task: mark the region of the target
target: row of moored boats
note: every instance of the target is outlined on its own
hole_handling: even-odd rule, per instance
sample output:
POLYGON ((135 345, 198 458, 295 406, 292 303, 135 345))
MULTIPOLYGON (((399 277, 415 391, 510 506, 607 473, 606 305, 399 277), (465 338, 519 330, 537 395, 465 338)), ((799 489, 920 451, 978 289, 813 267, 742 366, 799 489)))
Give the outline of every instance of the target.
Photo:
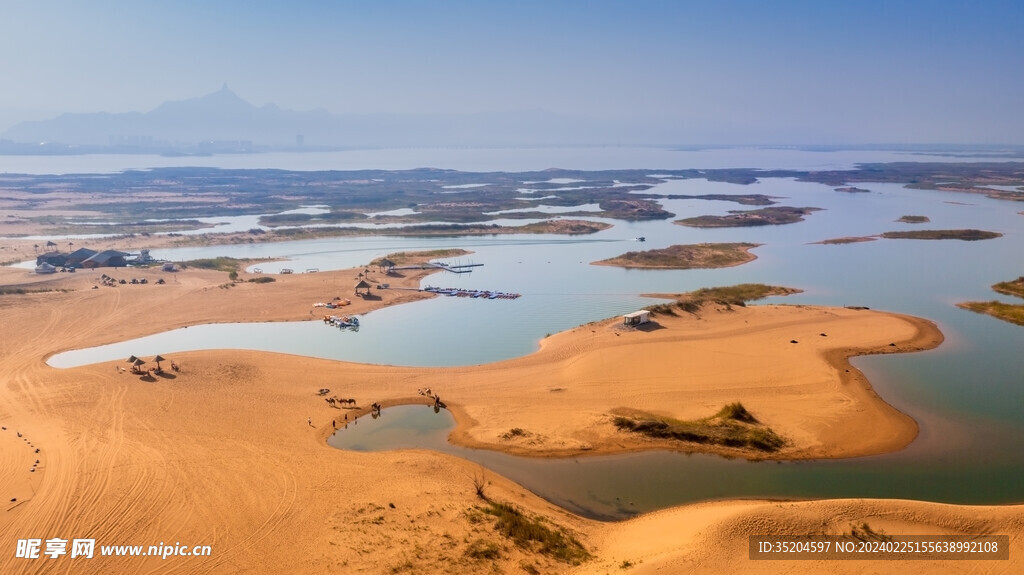
POLYGON ((324 316, 323 323, 342 328, 347 328, 358 329, 360 324, 358 318, 354 316, 336 316, 333 315, 329 316, 324 316))
POLYGON ((518 299, 522 294, 480 290, 471 290, 456 288, 425 287, 423 291, 454 297, 466 297, 490 299, 518 299))

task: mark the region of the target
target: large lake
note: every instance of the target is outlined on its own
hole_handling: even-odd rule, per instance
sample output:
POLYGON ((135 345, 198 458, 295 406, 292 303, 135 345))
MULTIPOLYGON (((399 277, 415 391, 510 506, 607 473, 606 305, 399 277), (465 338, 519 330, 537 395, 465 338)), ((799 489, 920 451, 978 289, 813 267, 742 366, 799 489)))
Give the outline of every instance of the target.
MULTIPOLYGON (((834 462, 751 464, 712 457, 659 453, 526 464, 488 452, 473 457, 548 498, 588 515, 608 517, 709 498, 760 496, 803 497, 882 496, 957 502, 1021 502, 1024 496, 1024 328, 955 308, 959 300, 1014 299, 993 293, 990 284, 1024 275, 1024 218, 1021 204, 965 194, 911 190, 892 184, 857 184, 872 193, 844 194, 819 184, 768 178, 750 187, 696 180, 666 182, 655 189, 664 194, 765 194, 784 197, 782 205, 824 207, 797 224, 756 228, 692 229, 666 222, 618 223, 607 231, 577 239, 557 236, 444 238, 371 237, 152 251, 155 257, 178 260, 215 256, 285 258, 260 267, 268 274, 282 268, 327 270, 355 266, 394 251, 458 247, 474 251, 460 263, 484 263, 470 274, 436 274, 427 284, 518 292, 524 296, 515 301, 442 298, 367 313, 358 333, 330 329, 319 322, 198 326, 110 346, 60 354, 49 361, 59 367, 139 355, 231 346, 375 363, 424 366, 477 364, 530 353, 544 335, 649 305, 638 293, 681 291, 750 281, 804 288, 804 294, 767 300, 780 303, 865 306, 926 317, 938 323, 948 340, 938 349, 924 353, 855 359, 883 397, 921 422, 921 435, 908 449, 889 455, 834 462), (721 270, 640 271, 588 265, 630 250, 658 248, 673 244, 746 240, 762 244, 753 263, 721 270), (979 242, 888 240, 842 245, 814 245, 823 239, 922 228, 977 228, 1003 232, 1003 238, 979 242), (926 215, 933 221, 917 226, 894 221, 904 215, 926 215), (645 245, 631 240, 645 235, 645 245)), ((907 154, 808 152, 792 150, 718 150, 691 152, 600 149, 590 152, 519 150, 509 154, 505 171, 546 167, 618 168, 755 167, 773 168, 848 167, 858 161, 909 159, 907 154), (578 152, 579 164, 568 162, 578 152)), ((338 165, 334 168, 408 167, 409 156, 434 156, 433 168, 500 169, 501 161, 486 151, 452 151, 450 163, 442 162, 445 151, 405 151, 388 161, 387 151, 368 152, 363 165, 338 165)), ((730 201, 670 200, 663 205, 679 217, 746 209, 730 201)), ((348 284, 325 287, 325 298, 352 292, 348 284)), ((917 161, 946 161, 950 158, 914 156, 917 161)), ((267 164, 253 167, 297 167, 267 164)))

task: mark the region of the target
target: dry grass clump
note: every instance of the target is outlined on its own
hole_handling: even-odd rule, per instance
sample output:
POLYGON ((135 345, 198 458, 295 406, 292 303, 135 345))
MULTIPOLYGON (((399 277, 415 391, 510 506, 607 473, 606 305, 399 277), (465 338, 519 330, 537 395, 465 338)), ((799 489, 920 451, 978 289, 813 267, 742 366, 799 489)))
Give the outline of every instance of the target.
POLYGON ((510 539, 522 549, 542 554, 566 563, 577 564, 590 558, 590 554, 576 538, 561 528, 547 526, 544 519, 539 517, 529 517, 511 504, 488 500, 485 506, 477 508, 483 513, 496 518, 494 527, 497 532, 510 539))
POLYGON ((712 417, 693 421, 684 421, 647 414, 640 414, 632 416, 616 416, 613 420, 614 425, 621 430, 642 434, 651 438, 669 439, 700 444, 707 444, 769 452, 776 451, 785 445, 785 440, 768 427, 762 425, 741 403, 737 402, 726 405, 712 417))

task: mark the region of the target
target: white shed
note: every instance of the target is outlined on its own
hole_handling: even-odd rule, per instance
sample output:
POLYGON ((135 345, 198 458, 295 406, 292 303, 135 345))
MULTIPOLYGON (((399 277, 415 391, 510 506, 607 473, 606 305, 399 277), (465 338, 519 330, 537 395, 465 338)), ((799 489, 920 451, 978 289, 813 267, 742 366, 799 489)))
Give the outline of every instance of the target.
POLYGON ((649 317, 650 313, 647 309, 630 313, 623 316, 624 320, 624 325, 629 326, 636 326, 650 322, 649 317))

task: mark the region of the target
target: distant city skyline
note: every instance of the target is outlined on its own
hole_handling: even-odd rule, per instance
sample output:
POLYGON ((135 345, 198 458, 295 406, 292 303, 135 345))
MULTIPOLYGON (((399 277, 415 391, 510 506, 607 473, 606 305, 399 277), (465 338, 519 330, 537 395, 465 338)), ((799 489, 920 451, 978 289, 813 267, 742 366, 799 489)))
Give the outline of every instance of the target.
POLYGON ((85 3, 55 0, 8 5, 0 33, 0 48, 8 57, 0 60, 0 134, 19 122, 54 118, 64 113, 148 113, 167 101, 186 100, 214 92, 224 84, 257 107, 271 104, 293 111, 323 110, 338 115, 546 114, 605 125, 596 144, 612 144, 650 132, 651 144, 1024 144, 1024 77, 1018 70, 1024 57, 1024 7, 1019 2, 903 1, 828 2, 727 0, 720 2, 656 1, 612 2, 328 2, 256 3, 140 0, 85 3))

